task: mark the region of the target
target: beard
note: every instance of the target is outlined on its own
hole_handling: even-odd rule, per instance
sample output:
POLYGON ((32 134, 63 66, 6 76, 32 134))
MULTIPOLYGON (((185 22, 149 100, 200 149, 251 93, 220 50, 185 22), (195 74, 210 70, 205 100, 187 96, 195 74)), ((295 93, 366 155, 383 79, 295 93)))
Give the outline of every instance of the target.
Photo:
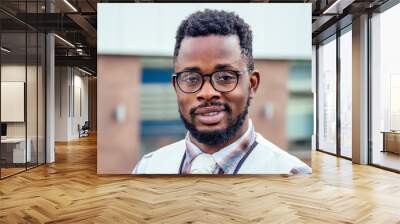
POLYGON ((200 143, 211 146, 215 146, 222 145, 226 143, 230 140, 234 138, 236 134, 240 129, 242 127, 248 113, 248 108, 250 104, 250 98, 248 98, 246 104, 245 108, 237 117, 233 118, 232 115, 232 109, 228 104, 224 103, 213 102, 205 103, 195 108, 190 109, 189 113, 192 121, 188 121, 182 114, 181 110, 179 108, 179 113, 182 120, 186 128, 190 133, 192 137, 196 139, 200 143), (207 107, 208 106, 222 106, 226 109, 224 109, 228 116, 228 124, 227 128, 219 130, 211 131, 199 131, 194 124, 195 114, 196 109, 203 107, 207 107))

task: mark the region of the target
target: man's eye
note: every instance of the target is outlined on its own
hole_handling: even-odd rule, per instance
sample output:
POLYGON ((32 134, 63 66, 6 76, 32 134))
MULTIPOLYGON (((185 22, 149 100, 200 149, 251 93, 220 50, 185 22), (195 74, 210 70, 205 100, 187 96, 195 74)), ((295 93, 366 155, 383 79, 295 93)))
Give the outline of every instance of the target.
POLYGON ((184 82, 192 84, 195 83, 199 82, 199 78, 197 77, 185 77, 183 80, 184 82))
POLYGON ((217 77, 216 80, 217 81, 224 82, 228 82, 233 81, 237 78, 231 75, 221 75, 217 77))
POLYGON ((234 78, 235 77, 233 77, 229 75, 224 75, 226 76, 222 76, 221 79, 224 80, 230 80, 234 78))

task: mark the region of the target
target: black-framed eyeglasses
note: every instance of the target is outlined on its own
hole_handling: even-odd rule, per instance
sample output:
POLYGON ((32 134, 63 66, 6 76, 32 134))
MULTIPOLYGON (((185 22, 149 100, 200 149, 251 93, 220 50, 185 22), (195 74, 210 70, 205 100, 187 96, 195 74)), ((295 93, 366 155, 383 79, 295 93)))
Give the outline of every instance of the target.
POLYGON ((243 75, 243 73, 239 71, 229 70, 219 70, 208 74, 204 74, 199 72, 191 71, 184 71, 175 73, 174 75, 177 84, 181 91, 188 93, 194 93, 200 90, 203 86, 205 81, 205 77, 210 77, 210 82, 213 88, 217 91, 225 93, 228 92, 233 91, 236 87, 238 83, 240 75, 243 75))

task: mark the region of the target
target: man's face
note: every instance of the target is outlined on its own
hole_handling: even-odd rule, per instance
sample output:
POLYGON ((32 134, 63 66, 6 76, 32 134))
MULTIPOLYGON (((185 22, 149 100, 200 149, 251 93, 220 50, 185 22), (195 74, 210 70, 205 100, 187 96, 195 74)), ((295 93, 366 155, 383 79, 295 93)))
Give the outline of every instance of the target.
POLYGON ((210 82, 210 77, 205 78, 205 82, 200 90, 194 93, 184 93, 177 85, 176 80, 172 80, 176 91, 181 115, 185 122, 189 122, 198 132, 207 133, 220 132, 229 128, 247 111, 248 101, 253 95, 258 85, 259 79, 258 73, 255 74, 248 74, 246 60, 242 54, 239 42, 239 38, 235 35, 224 36, 220 35, 210 35, 201 37, 185 37, 182 41, 178 56, 175 63, 175 72, 188 71, 195 71, 204 74, 209 74, 216 71, 227 70, 239 71, 242 75, 239 76, 238 83, 235 89, 229 92, 222 93, 214 89, 210 82))

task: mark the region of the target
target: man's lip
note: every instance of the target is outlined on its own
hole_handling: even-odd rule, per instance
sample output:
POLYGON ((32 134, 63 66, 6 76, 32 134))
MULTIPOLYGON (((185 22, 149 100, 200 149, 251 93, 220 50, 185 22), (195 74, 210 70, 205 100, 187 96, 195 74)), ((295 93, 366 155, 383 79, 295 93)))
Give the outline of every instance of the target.
POLYGON ((226 114, 225 111, 211 111, 211 112, 199 114, 196 115, 196 120, 200 122, 201 124, 206 125, 214 125, 220 123, 224 118, 226 114))
POLYGON ((195 115, 199 115, 215 112, 225 111, 225 107, 223 106, 210 106, 206 107, 203 107, 199 108, 195 111, 195 115))

